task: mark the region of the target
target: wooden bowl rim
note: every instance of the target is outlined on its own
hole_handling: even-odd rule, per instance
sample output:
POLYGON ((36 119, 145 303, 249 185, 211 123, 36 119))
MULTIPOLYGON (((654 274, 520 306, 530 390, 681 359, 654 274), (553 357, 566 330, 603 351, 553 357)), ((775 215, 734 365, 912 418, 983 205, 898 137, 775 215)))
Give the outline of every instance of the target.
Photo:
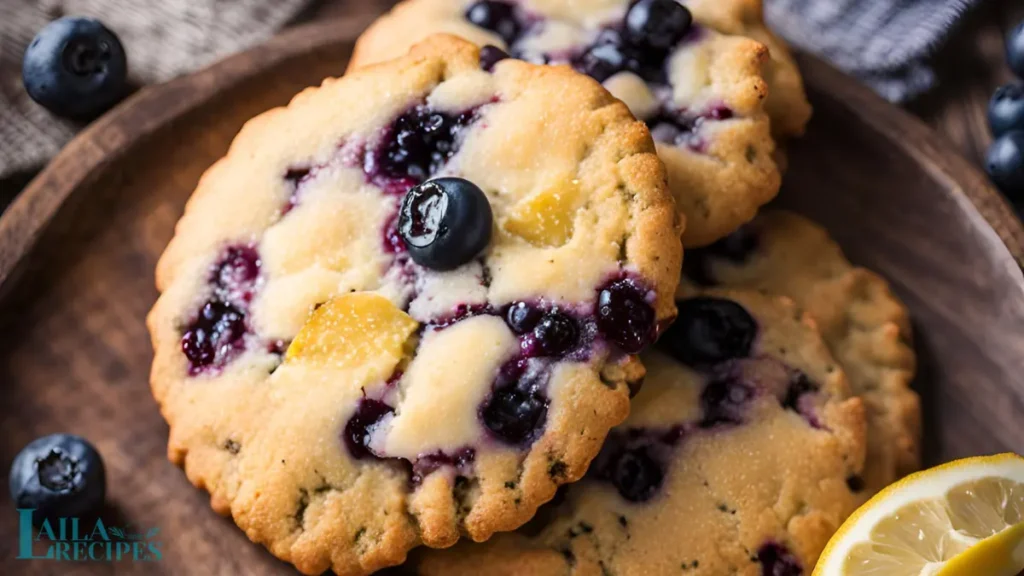
MULTIPOLYGON (((213 99, 222 91, 261 74, 270 67, 308 51, 354 40, 370 21, 331 20, 294 27, 249 50, 228 57, 201 70, 137 92, 78 134, 31 182, 0 217, 0 288, 8 288, 7 284, 69 196, 154 133, 213 99)), ((862 108, 876 111, 871 115, 858 115, 866 124, 923 165, 934 178, 945 180, 961 208, 982 229, 992 232, 1008 250, 1018 266, 1024 268, 1024 225, 1001 195, 990 185, 985 176, 935 131, 910 114, 882 99, 863 85, 810 54, 797 55, 807 85, 851 110, 862 108)))

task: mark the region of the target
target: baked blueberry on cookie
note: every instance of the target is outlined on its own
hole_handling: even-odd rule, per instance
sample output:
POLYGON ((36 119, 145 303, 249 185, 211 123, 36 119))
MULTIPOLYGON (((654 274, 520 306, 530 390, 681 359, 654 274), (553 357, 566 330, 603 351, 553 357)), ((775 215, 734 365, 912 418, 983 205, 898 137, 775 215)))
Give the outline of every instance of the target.
POLYGON ((462 534, 477 541, 524 524, 560 485, 580 478, 610 430, 627 416, 630 387, 644 375, 636 353, 651 343, 676 312, 673 298, 681 262, 681 227, 647 128, 595 81, 570 69, 499 60, 482 69, 479 48, 452 36, 435 36, 416 46, 407 56, 323 83, 247 123, 228 151, 202 178, 156 271, 161 296, 148 319, 156 351, 151 384, 170 427, 169 455, 197 486, 208 489, 214 509, 231 515, 248 536, 307 573, 365 574, 401 562, 414 546, 450 547, 462 534))
POLYGON ((679 302, 679 319, 655 350, 644 355, 648 375, 625 423, 614 429, 583 480, 565 488, 563 501, 539 512, 539 529, 499 535, 486 544, 461 544, 450 550, 424 552, 417 565, 421 576, 501 575, 680 574, 700 576, 807 576, 831 535, 856 506, 857 499, 846 479, 859 475, 865 445, 862 401, 850 397, 845 377, 812 325, 788 299, 749 292, 713 290, 679 302))
POLYGON ((706 248, 688 252, 684 264, 685 278, 680 293, 688 293, 696 286, 719 286, 755 289, 790 297, 813 318, 835 357, 847 373, 853 393, 864 400, 868 424, 868 444, 864 475, 853 481, 865 498, 919 467, 920 401, 910 386, 915 370, 915 358, 911 345, 911 329, 907 309, 891 292, 885 280, 870 271, 851 265, 839 247, 822 228, 805 218, 789 212, 773 210, 761 214, 752 222, 728 237, 706 248))
POLYGON ((777 195, 781 176, 773 158, 776 149, 765 104, 774 102, 767 73, 778 79, 779 136, 800 134, 810 114, 798 72, 782 47, 778 60, 770 60, 768 49, 760 40, 776 42, 763 27, 760 4, 746 0, 678 2, 674 0, 406 0, 371 26, 359 40, 349 69, 393 57, 410 43, 437 30, 456 34, 488 48, 491 59, 499 54, 538 63, 565 64, 598 80, 649 126, 668 171, 669 185, 687 222, 683 243, 687 246, 707 245, 754 217, 757 209, 777 195), (757 41, 741 35, 749 29, 760 34, 757 41))

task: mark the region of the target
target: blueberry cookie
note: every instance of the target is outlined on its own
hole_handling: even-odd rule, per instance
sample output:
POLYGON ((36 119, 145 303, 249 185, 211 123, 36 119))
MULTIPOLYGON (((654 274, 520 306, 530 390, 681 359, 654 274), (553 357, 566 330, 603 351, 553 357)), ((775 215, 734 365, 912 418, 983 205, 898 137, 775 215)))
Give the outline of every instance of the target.
POLYGON ((155 350, 151 387, 170 426, 169 455, 197 486, 208 489, 214 509, 231 515, 248 536, 307 573, 365 574, 402 561, 416 545, 451 546, 462 534, 478 541, 523 524, 563 484, 580 478, 611 428, 627 417, 630 386, 644 375, 637 355, 675 314, 673 298, 681 262, 681 227, 647 128, 597 83, 571 70, 510 61, 483 67, 477 47, 452 36, 436 36, 413 48, 409 55, 312 88, 246 124, 226 155, 204 174, 156 271, 161 296, 148 318, 155 350))
POLYGON ((707 248, 688 252, 684 267, 687 279, 681 291, 688 291, 686 284, 719 285, 757 289, 791 297, 814 318, 827 344, 848 375, 853 393, 864 399, 868 423, 868 443, 862 497, 866 498, 919 466, 920 402, 910 386, 914 373, 915 358, 911 345, 911 329, 907 310, 891 292, 886 282, 874 273, 851 265, 838 246, 821 227, 798 215, 781 210, 764 213, 732 235, 707 248))
POLYGON ((678 322, 663 336, 659 349, 643 356, 648 375, 626 422, 614 430, 583 480, 565 489, 564 501, 540 512, 546 523, 539 531, 500 535, 487 545, 461 545, 449 551, 424 554, 419 564, 422 576, 501 575, 639 575, 656 574, 774 576, 808 575, 826 542, 857 503, 847 479, 858 477, 863 459, 864 425, 862 401, 850 397, 845 377, 812 325, 788 299, 738 291, 711 291, 680 302, 678 322))
POLYGON ((506 52, 514 57, 538 63, 566 64, 600 81, 650 127, 668 172, 669 185, 687 222, 683 245, 703 246, 727 234, 754 216, 758 208, 777 195, 781 178, 773 157, 776 150, 764 104, 770 89, 761 74, 769 55, 765 45, 741 36, 726 36, 705 25, 676 0, 590 0, 583 2, 563 0, 528 0, 512 3, 496 0, 407 0, 372 25, 359 40, 349 69, 390 57, 411 41, 437 30, 453 33, 485 46, 498 58, 506 52))

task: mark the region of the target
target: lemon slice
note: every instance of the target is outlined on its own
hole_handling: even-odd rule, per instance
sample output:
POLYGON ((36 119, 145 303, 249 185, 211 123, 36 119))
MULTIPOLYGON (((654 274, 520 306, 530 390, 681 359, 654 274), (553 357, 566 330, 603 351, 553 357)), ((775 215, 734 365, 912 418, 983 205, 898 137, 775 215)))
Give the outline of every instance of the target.
POLYGON ((865 504, 848 519, 830 541, 813 572, 813 576, 1015 576, 1024 569, 1024 458, 1013 453, 960 460, 912 475, 888 487, 865 504))

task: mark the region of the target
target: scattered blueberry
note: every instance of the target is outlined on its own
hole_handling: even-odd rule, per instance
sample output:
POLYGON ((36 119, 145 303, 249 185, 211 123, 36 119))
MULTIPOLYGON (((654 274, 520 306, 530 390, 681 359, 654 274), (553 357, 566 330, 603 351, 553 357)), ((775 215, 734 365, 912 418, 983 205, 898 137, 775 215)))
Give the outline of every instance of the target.
POLYGON ((361 459, 369 457, 376 457, 368 447, 370 440, 370 429, 387 415, 393 413, 394 409, 381 401, 363 398, 359 403, 355 412, 350 418, 344 427, 343 439, 352 457, 356 459, 361 459))
POLYGON ((550 312, 538 321, 533 330, 533 338, 538 354, 544 356, 558 356, 572 349, 577 344, 578 329, 575 321, 570 317, 558 312, 550 312))
POLYGON ((56 115, 81 120, 89 120, 104 112, 123 98, 127 92, 127 62, 124 50, 117 36, 97 20, 79 17, 65 17, 53 21, 39 32, 25 51, 22 67, 22 79, 27 92, 32 99, 56 115))
POLYGON ((496 389, 485 402, 481 409, 480 414, 483 423, 494 436, 508 444, 523 445, 535 440, 546 418, 549 401, 543 393, 543 388, 546 382, 546 375, 527 372, 519 361, 511 361, 503 367, 496 389))
POLYGON ((488 72, 492 71, 497 62, 510 58, 509 54, 501 49, 491 45, 486 45, 480 49, 479 58, 481 68, 488 72))
POLYGON ((691 27, 693 20, 690 11, 675 0, 636 0, 628 10, 624 24, 624 36, 631 44, 662 52, 668 51, 684 37, 691 27))
POLYGON ((762 567, 762 576, 803 576, 803 571, 798 559, 783 546, 774 543, 770 543, 763 546, 758 550, 757 559, 762 567))
POLYGON ((632 280, 620 279, 614 281, 599 292, 597 307, 597 326, 601 333, 625 352, 631 354, 638 353, 653 341, 656 335, 656 312, 646 300, 643 293, 632 280))
POLYGON ((542 312, 538 309, 524 302, 517 302, 508 307, 506 314, 506 322, 513 332, 520 335, 525 334, 533 330, 542 317, 542 312))
POLYGON ((412 184, 423 182, 438 171, 458 149, 459 137, 463 130, 475 117, 474 111, 469 111, 455 115, 432 110, 425 106, 417 106, 398 117, 389 129, 382 145, 379 162, 381 175, 393 180, 411 180, 412 184))
POLYGON ((1007 60, 1010 67, 1016 74, 1020 78, 1024 79, 1024 21, 1022 21, 1010 32, 1007 38, 1006 43, 1007 60))
POLYGON ((68 517, 80 517, 98 512, 105 500, 105 469, 101 457, 94 447, 81 437, 64 434, 54 434, 34 440, 19 452, 13 461, 9 480, 11 497, 18 509, 35 509, 34 521, 40 521, 47 518, 68 517))
POLYGON ((422 480, 437 470, 447 466, 460 470, 472 464, 475 459, 475 449, 466 447, 459 449, 450 454, 439 450, 433 453, 420 455, 412 465, 412 472, 411 481, 413 485, 419 485, 422 480))
POLYGON ((196 319, 187 327, 181 341, 182 349, 190 363, 190 373, 195 374, 207 367, 222 363, 241 346, 246 330, 244 313, 234 306, 220 301, 209 301, 204 305, 196 319))
POLYGON ((1020 194, 1024 193, 1024 130, 1013 130, 998 137, 989 148, 986 157, 986 169, 989 176, 996 185, 1005 193, 1013 197, 1019 203, 1021 199, 1020 194))
POLYGON ((448 177, 430 180, 411 189, 407 194, 400 209, 398 229, 413 260, 424 267, 440 271, 451 270, 470 261, 486 248, 491 239, 493 216, 489 202, 485 194, 477 186, 465 179, 448 177))
POLYGON ((508 44, 512 44, 520 34, 522 27, 515 13, 515 7, 510 3, 494 0, 481 0, 469 6, 465 13, 466 19, 475 25, 494 32, 508 44))
POLYGON ((673 356, 685 364, 697 368, 707 368, 731 359, 742 358, 749 356, 757 331, 756 321, 742 306, 730 300, 712 297, 696 297, 678 303, 678 318, 661 340, 673 356))
POLYGON ((735 374, 723 374, 709 381, 705 386, 701 394, 700 401, 702 412, 702 417, 699 425, 703 428, 710 428, 720 425, 735 425, 743 422, 742 416, 747 404, 755 396, 755 391, 751 386, 741 381, 735 374))
POLYGON ((988 112, 988 118, 993 135, 997 137, 1011 130, 1024 130, 1024 84, 1017 83, 1002 86, 997 89, 989 103, 988 112))

